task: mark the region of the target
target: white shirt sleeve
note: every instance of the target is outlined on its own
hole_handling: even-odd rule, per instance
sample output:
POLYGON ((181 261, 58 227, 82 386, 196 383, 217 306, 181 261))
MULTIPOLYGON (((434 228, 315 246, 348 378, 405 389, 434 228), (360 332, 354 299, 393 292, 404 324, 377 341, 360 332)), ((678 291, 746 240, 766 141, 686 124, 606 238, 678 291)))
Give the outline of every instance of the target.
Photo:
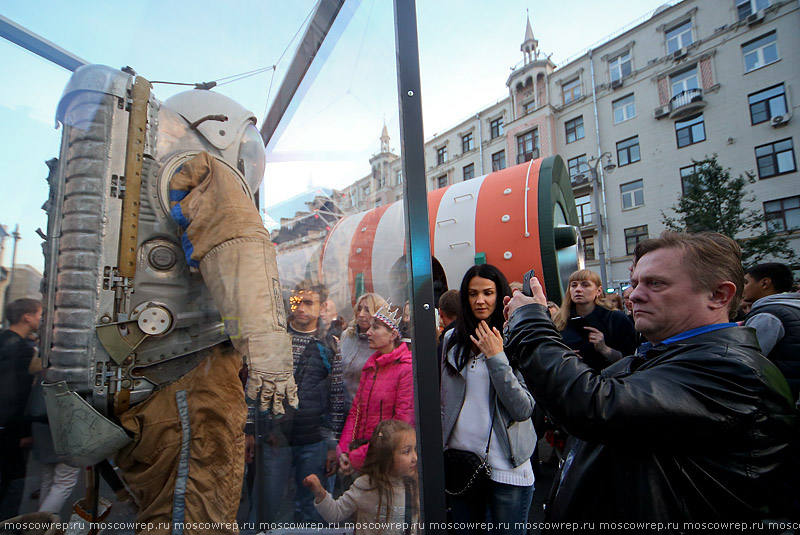
POLYGON ((755 315, 746 321, 745 326, 755 328, 757 336, 763 355, 767 356, 774 348, 778 341, 779 341, 785 336, 785 330, 780 320, 772 314, 766 313, 761 313, 755 315))

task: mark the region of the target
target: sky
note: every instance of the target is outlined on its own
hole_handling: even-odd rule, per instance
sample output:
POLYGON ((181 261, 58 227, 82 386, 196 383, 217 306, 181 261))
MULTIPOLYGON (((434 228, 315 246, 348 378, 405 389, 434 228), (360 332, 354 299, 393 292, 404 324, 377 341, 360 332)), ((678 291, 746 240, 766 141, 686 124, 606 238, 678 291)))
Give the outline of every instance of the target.
MULTIPOLYGON (((293 56, 298 39, 315 4, 314 0, 169 0, 126 3, 79 0, 0 0, 0 14, 89 62, 118 67, 129 65, 150 81, 201 82, 220 79, 275 65, 273 69, 214 88, 250 109, 261 122, 293 56)), ((395 153, 400 151, 393 7, 389 0, 347 0, 299 98, 295 99, 291 116, 268 152, 264 191, 267 206, 317 186, 343 187, 370 173, 368 158, 379 150, 379 136, 385 121, 395 153)), ((656 9, 664 0, 629 0, 550 2, 539 0, 463 0, 457 3, 440 0, 417 0, 417 10, 424 127, 426 140, 509 94, 505 83, 513 67, 523 59, 520 50, 528 15, 540 49, 558 65, 656 9)), ((11 232, 18 223, 21 236, 15 261, 42 269, 41 241, 35 229, 47 230, 46 214, 40 209, 48 194, 46 161, 58 155, 61 131, 55 127, 55 108, 71 73, 0 38, 0 222, 11 232)), ((155 84, 153 92, 162 101, 187 87, 155 84)), ((1 265, 10 267, 12 242, 9 238, 1 265)))

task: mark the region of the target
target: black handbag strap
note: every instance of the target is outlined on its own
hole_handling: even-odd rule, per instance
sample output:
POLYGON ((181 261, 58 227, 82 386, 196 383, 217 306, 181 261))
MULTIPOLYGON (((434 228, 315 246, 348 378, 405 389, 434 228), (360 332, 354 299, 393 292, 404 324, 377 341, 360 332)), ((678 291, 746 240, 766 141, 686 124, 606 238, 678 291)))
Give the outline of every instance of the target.
POLYGON ((496 392, 490 382, 490 389, 493 395, 492 398, 493 402, 490 408, 492 414, 490 422, 489 436, 485 450, 484 461, 488 460, 488 455, 492 436, 493 428, 493 424, 496 412, 497 396, 496 392))

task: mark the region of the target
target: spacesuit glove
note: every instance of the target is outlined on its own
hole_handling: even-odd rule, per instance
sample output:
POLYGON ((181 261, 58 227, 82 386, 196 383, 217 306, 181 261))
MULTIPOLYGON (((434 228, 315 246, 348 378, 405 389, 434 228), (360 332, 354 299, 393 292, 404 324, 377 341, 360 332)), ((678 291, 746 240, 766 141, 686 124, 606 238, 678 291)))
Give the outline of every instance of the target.
POLYGON ((285 399, 293 408, 297 408, 298 404, 297 388, 292 374, 293 370, 293 359, 291 345, 291 337, 287 332, 278 332, 254 334, 245 338, 232 338, 231 340, 235 347, 246 356, 246 362, 248 366, 248 381, 246 389, 247 396, 251 399, 259 401, 261 411, 265 412, 271 409, 274 415, 284 414, 285 410, 283 403, 285 399))
POLYGON ((297 408, 299 403, 297 392, 297 387, 291 372, 285 373, 261 372, 250 369, 246 394, 249 399, 258 400, 260 412, 268 412, 271 408, 273 415, 284 415, 284 398, 292 408, 297 408))

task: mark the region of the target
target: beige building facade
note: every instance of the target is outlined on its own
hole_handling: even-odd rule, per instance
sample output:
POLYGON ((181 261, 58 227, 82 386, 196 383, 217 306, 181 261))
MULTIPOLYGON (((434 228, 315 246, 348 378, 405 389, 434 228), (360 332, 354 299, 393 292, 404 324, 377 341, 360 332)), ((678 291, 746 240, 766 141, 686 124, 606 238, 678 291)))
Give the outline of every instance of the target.
MULTIPOLYGON (((559 154, 569 166, 587 255, 587 267, 599 270, 600 249, 604 250, 608 284, 617 287, 627 281, 632 249, 639 240, 658 235, 663 229, 662 212, 670 214, 682 191, 682 177, 693 172, 693 161, 717 154, 719 162, 735 176, 752 171, 759 180, 748 190, 756 199, 747 206, 764 212, 773 227, 788 236, 793 249, 800 252, 800 184, 795 143, 800 132, 800 118, 792 118, 800 96, 800 7, 797 0, 686 0, 661 7, 603 43, 558 67, 540 51, 529 21, 521 48, 523 59, 506 80, 509 96, 426 141, 426 177, 429 191, 536 158, 559 154), (597 168, 599 187, 595 193, 589 165, 608 152, 597 168), (602 171, 609 162, 616 166, 612 173, 602 171)), ((350 186, 352 210, 393 202, 403 196, 399 158, 389 150, 388 135, 384 127, 380 152, 371 158, 372 174, 350 186)))

